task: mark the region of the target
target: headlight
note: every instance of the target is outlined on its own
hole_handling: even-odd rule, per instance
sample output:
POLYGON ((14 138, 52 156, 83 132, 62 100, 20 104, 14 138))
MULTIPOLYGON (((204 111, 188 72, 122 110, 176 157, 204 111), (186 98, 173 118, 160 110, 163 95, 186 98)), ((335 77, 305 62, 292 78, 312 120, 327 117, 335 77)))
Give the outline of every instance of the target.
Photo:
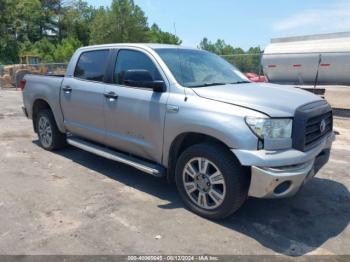
POLYGON ((246 117, 245 119, 247 124, 250 128, 258 137, 262 139, 267 138, 271 139, 282 138, 289 138, 291 137, 292 129, 292 119, 288 118, 262 118, 250 117, 246 117))

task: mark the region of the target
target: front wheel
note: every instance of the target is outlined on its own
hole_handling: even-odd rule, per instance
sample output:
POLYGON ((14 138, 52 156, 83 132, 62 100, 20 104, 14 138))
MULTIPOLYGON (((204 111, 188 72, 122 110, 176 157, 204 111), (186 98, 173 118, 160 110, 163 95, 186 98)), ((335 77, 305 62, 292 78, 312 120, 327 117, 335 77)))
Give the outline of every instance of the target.
POLYGON ((212 219, 219 219, 227 217, 240 208, 245 201, 247 197, 249 182, 249 172, 244 168, 240 164, 230 151, 221 145, 213 144, 199 144, 190 147, 183 152, 178 160, 176 168, 176 184, 181 197, 186 205, 194 212, 204 217, 212 219))

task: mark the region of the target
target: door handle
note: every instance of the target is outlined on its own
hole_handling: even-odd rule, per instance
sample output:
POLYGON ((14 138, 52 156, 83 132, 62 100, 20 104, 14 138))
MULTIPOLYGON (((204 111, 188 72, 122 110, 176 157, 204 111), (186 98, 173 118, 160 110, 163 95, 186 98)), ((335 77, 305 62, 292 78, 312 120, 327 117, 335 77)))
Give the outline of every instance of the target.
POLYGON ((71 87, 67 85, 68 86, 64 86, 62 89, 64 92, 68 94, 72 92, 72 88, 71 87))
POLYGON ((107 99, 108 98, 117 99, 118 97, 118 96, 115 92, 111 91, 109 92, 105 92, 104 95, 107 99))

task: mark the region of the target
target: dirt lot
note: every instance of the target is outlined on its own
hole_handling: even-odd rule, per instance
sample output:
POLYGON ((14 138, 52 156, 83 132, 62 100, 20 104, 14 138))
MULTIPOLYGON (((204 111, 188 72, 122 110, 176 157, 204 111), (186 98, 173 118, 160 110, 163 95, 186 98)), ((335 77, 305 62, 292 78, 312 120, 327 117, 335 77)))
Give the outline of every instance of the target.
MULTIPOLYGON (((74 148, 69 148, 53 153, 45 151, 39 147, 30 121, 23 116, 21 110, 21 92, 0 90, 0 254, 204 254, 284 254, 290 256, 297 256, 307 254, 350 254, 350 192, 350 117, 335 117, 335 129, 339 134, 333 148, 331 160, 326 167, 293 198, 280 200, 267 200, 249 199, 242 209, 231 218, 222 222, 214 222, 201 218, 185 209, 173 185, 168 185, 162 180, 148 176, 129 167, 104 159, 74 148)), ((350 92, 347 92, 347 101, 350 101, 350 92)))
POLYGON ((333 107, 338 108, 345 109, 349 109, 350 111, 350 87, 346 86, 326 86, 326 98, 333 107))

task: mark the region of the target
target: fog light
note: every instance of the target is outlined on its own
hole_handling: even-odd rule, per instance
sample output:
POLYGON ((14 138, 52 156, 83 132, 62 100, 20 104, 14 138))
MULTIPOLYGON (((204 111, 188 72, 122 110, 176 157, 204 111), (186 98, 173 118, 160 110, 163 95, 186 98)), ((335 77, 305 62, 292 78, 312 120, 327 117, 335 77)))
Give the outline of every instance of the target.
POLYGON ((281 194, 287 191, 290 187, 292 183, 290 182, 292 181, 284 181, 275 188, 274 191, 275 194, 281 194))

